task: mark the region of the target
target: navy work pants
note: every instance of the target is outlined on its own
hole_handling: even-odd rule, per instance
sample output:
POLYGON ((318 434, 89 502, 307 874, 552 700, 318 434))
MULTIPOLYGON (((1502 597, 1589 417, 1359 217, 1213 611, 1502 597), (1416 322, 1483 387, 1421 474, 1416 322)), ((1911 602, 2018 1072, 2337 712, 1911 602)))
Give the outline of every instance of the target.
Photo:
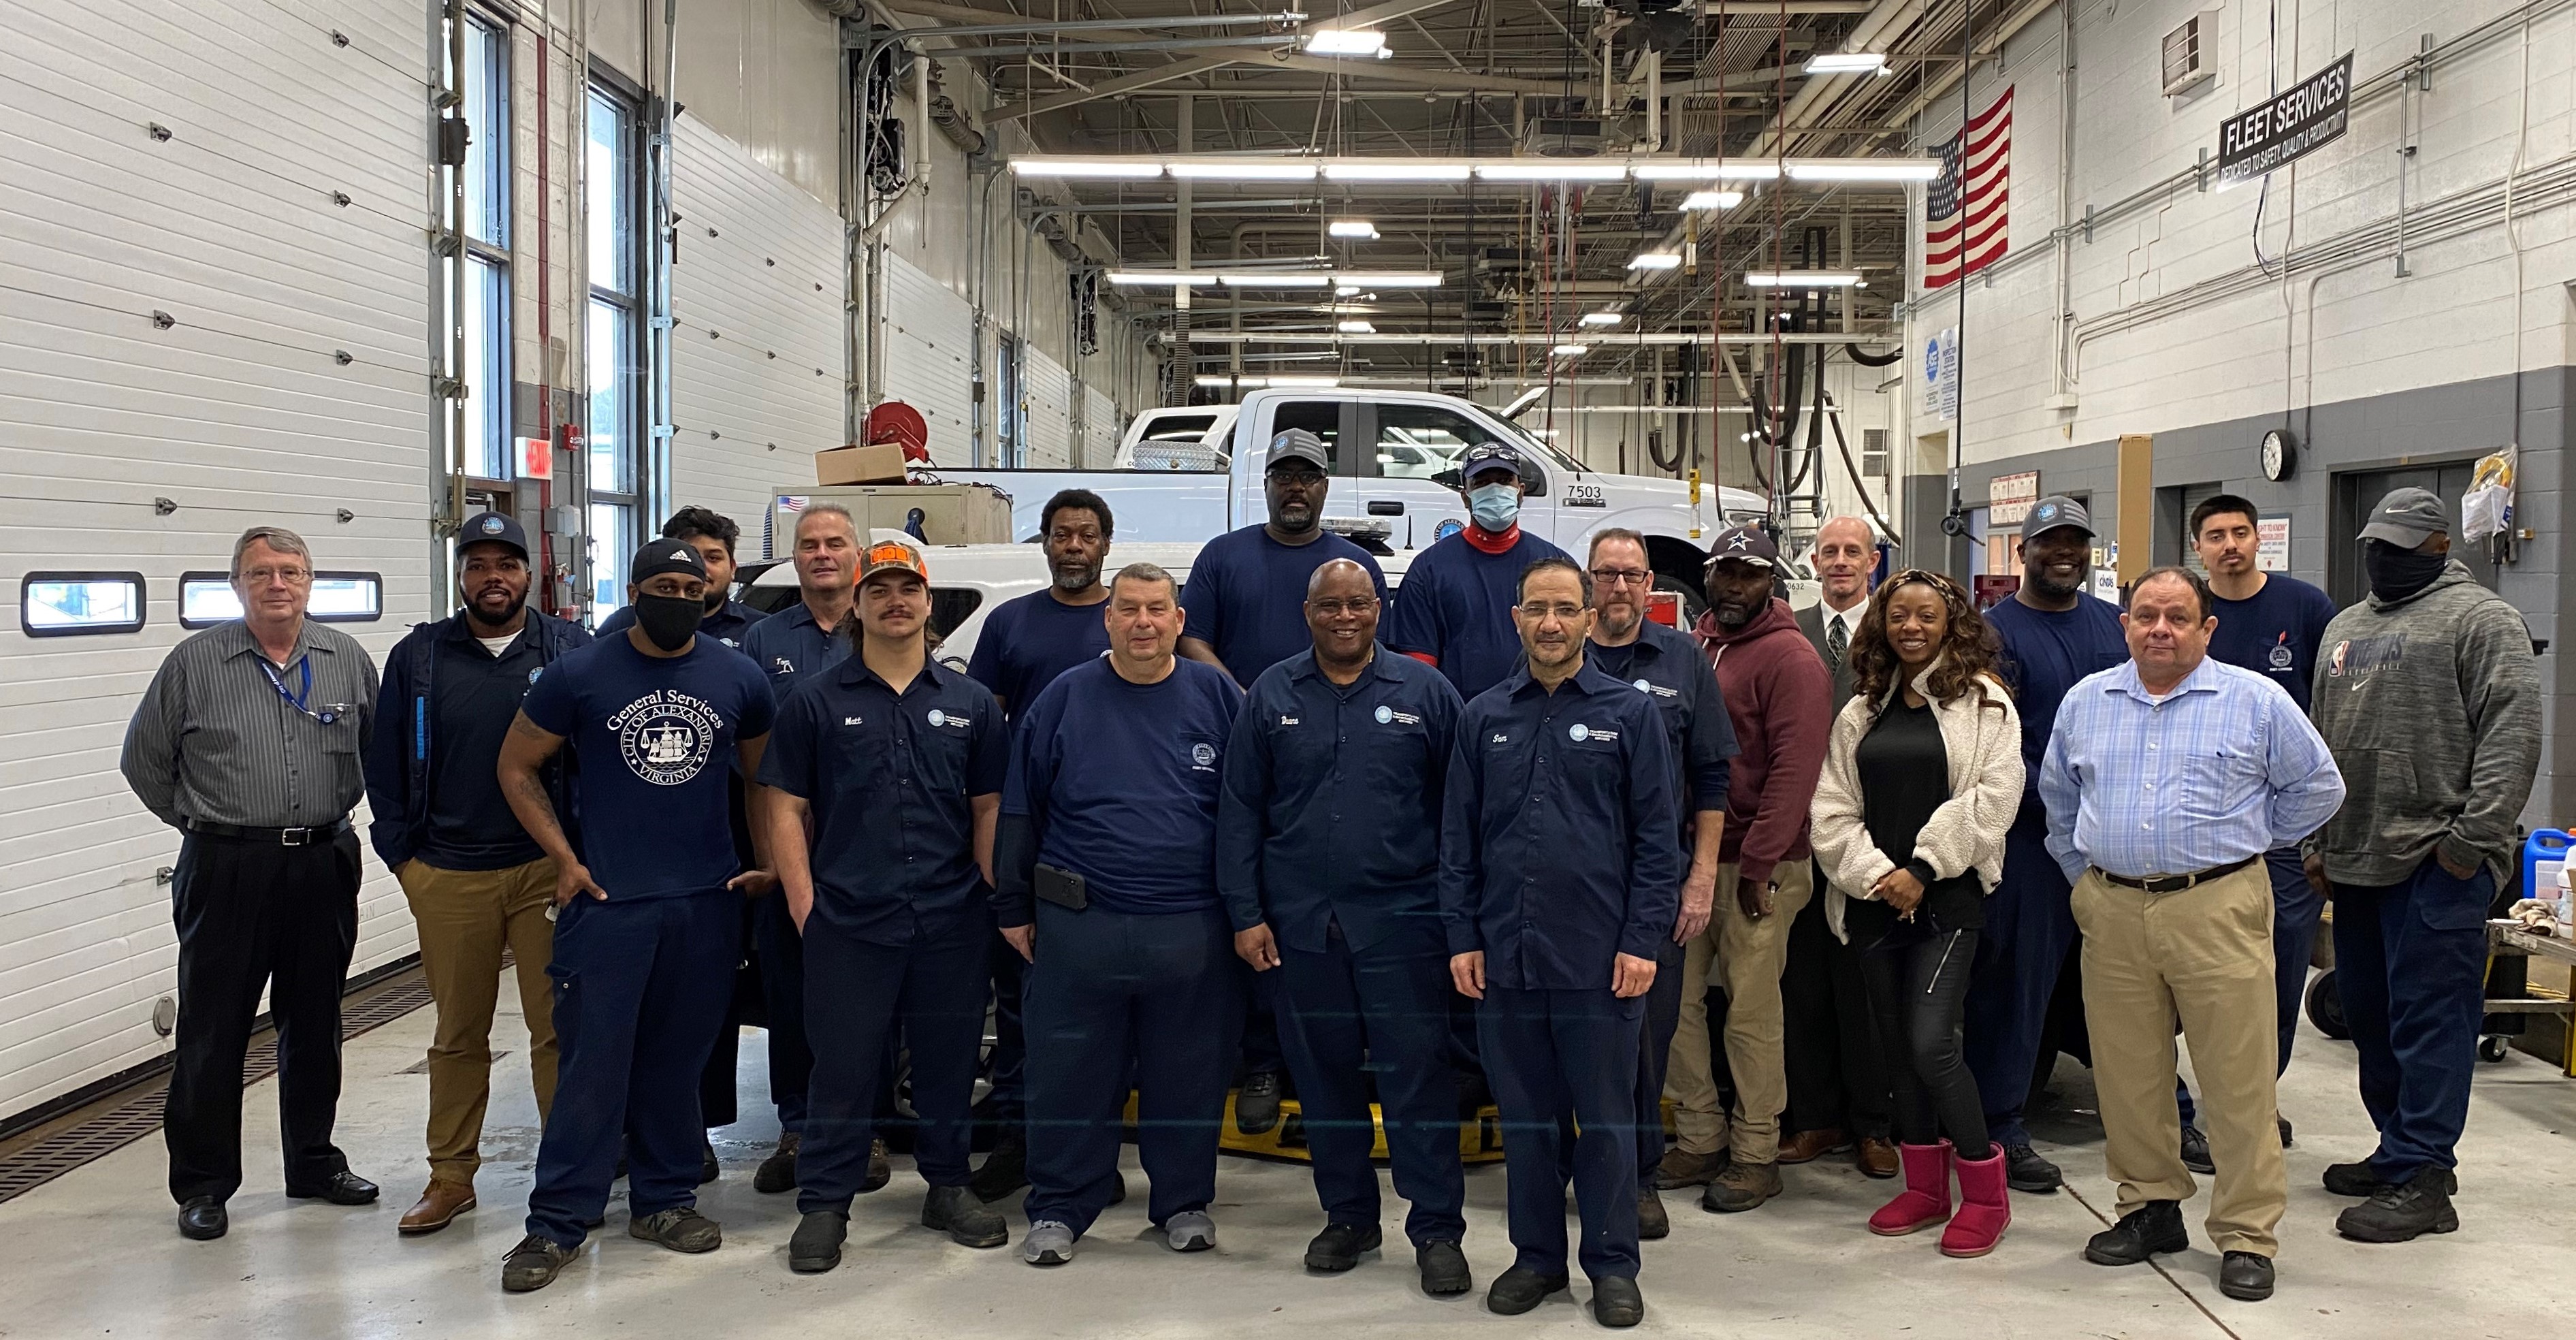
POLYGON ((1247 969, 1233 951, 1230 924, 1220 907, 1162 915, 1122 914, 1095 904, 1079 913, 1040 901, 1036 908, 1034 960, 1025 968, 1029 1192, 1023 1210, 1030 1222, 1055 1221, 1082 1235, 1112 1200, 1129 1074, 1138 1095, 1138 1154, 1150 1181, 1149 1218, 1158 1225, 1180 1212, 1204 1210, 1213 1199, 1220 1128, 1244 1019, 1247 969))
POLYGON ((990 937, 987 957, 994 1016, 994 1044, 991 1056, 989 1103, 992 1119, 1007 1138, 1021 1138, 1025 1121, 1026 1051, 1024 1029, 1024 963, 1017 950, 997 933, 990 937))
POLYGON ((560 910, 554 936, 554 1018, 561 1050, 557 1096, 540 1141, 527 1230, 574 1248, 605 1209, 623 1136, 629 1167, 630 1216, 637 1218, 695 1203, 703 1136, 698 1081, 722 1024, 740 953, 741 899, 729 890, 715 890, 680 897, 603 901, 580 895, 560 910))
POLYGON ((1570 1166, 1583 1237, 1576 1257, 1590 1278, 1634 1278, 1638 1273, 1636 1072, 1645 1007, 1644 997, 1619 1000, 1606 987, 1580 990, 1525 990, 1488 986, 1478 1009, 1480 1049, 1500 1117, 1507 1169, 1508 1226, 1518 1266, 1545 1275, 1565 1275, 1568 1266, 1562 1124, 1570 1117, 1579 1129, 1570 1166))
POLYGON ((815 1062, 806 1027, 806 992, 805 945, 794 924, 782 890, 772 890, 755 904, 754 933, 760 964, 762 998, 766 1013, 770 1092, 783 1134, 802 1134, 808 1116, 810 1073, 815 1062))
POLYGON ((2468 881, 2454 878, 2435 858, 2427 858, 2409 879, 2389 886, 2335 886, 2336 985, 2358 1054, 2360 1094, 2381 1138, 2369 1161, 2372 1175, 2389 1183, 2405 1183, 2425 1168, 2448 1169, 2456 1165, 2455 1147, 2465 1125, 2483 1006, 2487 948, 2485 921, 2494 893, 2493 873, 2482 866, 2468 881))
POLYGON ((1385 941, 1357 952, 1336 932, 1319 954, 1280 945, 1279 992, 1283 1004, 1278 1035, 1299 1097, 1319 1201, 1329 1223, 1376 1226, 1381 1217, 1380 1187, 1371 1157, 1375 1136, 1369 1108, 1372 1077, 1385 1128, 1396 1193, 1411 1203, 1405 1233, 1416 1244, 1464 1240, 1463 1173, 1458 1134, 1456 1078, 1448 1056, 1448 998, 1453 994, 1445 943, 1436 927, 1399 931, 1385 941))
POLYGON ((1656 978, 1645 998, 1634 1098, 1637 1134, 1637 1177, 1640 1188, 1654 1187, 1656 1171, 1666 1149, 1661 1105, 1671 1049, 1681 1014, 1686 947, 1667 939, 1658 945, 1656 978))
POLYGON ((970 1177, 971 1108, 983 1025, 985 948, 993 933, 989 914, 978 908, 947 933, 899 947, 872 943, 810 917, 804 935, 805 1016, 812 1021, 811 1100, 797 1162, 800 1212, 847 1211, 866 1176, 878 1112, 888 1078, 887 1054, 898 1038, 908 1050, 918 1134, 915 1149, 919 1171, 931 1186, 964 1186, 970 1177))
POLYGON ((2001 881, 1985 903, 1985 926, 1979 938, 1966 1004, 1964 1044, 1967 1064, 1978 1085, 1991 1139, 2001 1145, 2028 1144, 2023 1114, 2050 1005, 2078 931, 2070 906, 2071 886, 2044 846, 2046 821, 2025 808, 2009 831, 2001 881))

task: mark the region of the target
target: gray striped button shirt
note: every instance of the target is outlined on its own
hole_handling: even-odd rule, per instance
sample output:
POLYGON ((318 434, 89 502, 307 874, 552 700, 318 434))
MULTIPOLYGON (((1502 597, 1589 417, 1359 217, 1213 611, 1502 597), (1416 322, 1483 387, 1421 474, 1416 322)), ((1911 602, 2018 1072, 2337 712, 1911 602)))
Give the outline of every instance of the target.
POLYGON ((272 681, 247 625, 237 620, 198 632, 171 651, 143 698, 124 741, 121 769, 133 791, 156 817, 176 827, 189 820, 253 827, 302 827, 332 824, 350 813, 363 793, 362 756, 378 692, 378 669, 354 638, 307 618, 297 636, 295 656, 277 677, 288 693, 302 690, 302 664, 311 666, 312 688, 300 712, 272 681))

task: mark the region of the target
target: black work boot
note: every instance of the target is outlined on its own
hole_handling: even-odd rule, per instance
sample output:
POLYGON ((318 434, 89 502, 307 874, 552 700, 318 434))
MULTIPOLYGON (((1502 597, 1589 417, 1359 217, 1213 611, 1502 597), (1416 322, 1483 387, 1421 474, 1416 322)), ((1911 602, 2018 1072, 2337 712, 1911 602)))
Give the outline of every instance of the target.
POLYGON ((1436 1297, 1463 1294, 1472 1287, 1472 1272, 1458 1243, 1451 1241, 1433 1241, 1417 1247, 1417 1267, 1424 1293, 1436 1297))
POLYGON ((2085 1250, 2086 1259, 2101 1266, 2127 1266, 2147 1261, 2151 1254, 2180 1252, 2189 1248, 2189 1237, 2176 1200, 2150 1201, 2125 1216, 2112 1228, 2092 1236, 2085 1250))
POLYGON ((2215 1175, 2215 1166, 2206 1134, 2194 1126, 2186 1124, 2181 1129, 2179 1154, 2182 1162, 2190 1171, 2203 1175, 2215 1175))
POLYGON ((1246 1076, 1238 1090, 1235 1105, 1236 1126, 1244 1135, 1251 1136, 1267 1133, 1278 1124, 1283 1083, 1276 1072, 1256 1072, 1246 1076))
POLYGON ((1382 1228, 1375 1224, 1352 1224, 1331 1222, 1308 1244, 1303 1263, 1310 1270, 1328 1273, 1344 1272, 1356 1268, 1363 1253, 1382 1247, 1382 1228))
POLYGON ((826 1210, 805 1212, 789 1243, 789 1266, 796 1273, 824 1273, 836 1268, 840 1263, 847 1232, 848 1214, 826 1210))
POLYGON ((802 1138, 796 1133, 783 1133, 773 1153, 759 1165, 754 1174, 753 1187, 756 1192, 767 1194, 783 1193, 797 1188, 797 1164, 802 1138))
POLYGON ((2344 1210, 2335 1222, 2338 1233, 2350 1239, 2366 1242, 2391 1243, 2410 1241, 2426 1232, 2445 1233, 2457 1231, 2460 1222, 2448 1192, 2449 1170, 2426 1167, 2404 1184, 2381 1184, 2364 1203, 2344 1210))
POLYGON ((1670 1222, 1666 1208, 1654 1186, 1648 1183, 1638 1189, 1638 1235, 1641 1241, 1663 1239, 1670 1234, 1670 1222))
POLYGON ((2063 1185, 2063 1175, 2055 1164, 2037 1153, 2029 1144, 2002 1145, 2006 1160, 2006 1180, 2010 1190, 2027 1194, 2052 1194, 2063 1185))
POLYGON ((1002 1213, 985 1204, 966 1186, 932 1187, 927 1193, 921 1215, 923 1226, 946 1231, 960 1245, 979 1248, 997 1247, 1007 1243, 1009 1236, 1008 1222, 1002 1213))
POLYGON ((2261 1301, 2272 1297, 2275 1281, 2274 1265, 2271 1258, 2247 1251, 2227 1251, 2223 1256, 2218 1280, 2219 1288, 2225 1296, 2242 1301, 2261 1301))
POLYGON ((1014 1133, 998 1137, 983 1163, 971 1177, 969 1185, 979 1199, 988 1202, 1001 1200, 1029 1184, 1026 1172, 1026 1147, 1024 1138, 1014 1133))
POLYGON ((1487 1305, 1489 1310, 1499 1315, 1515 1315, 1528 1312, 1537 1307, 1548 1295, 1569 1288, 1569 1278, 1566 1274, 1546 1275, 1516 1265, 1497 1278, 1488 1290, 1487 1305))

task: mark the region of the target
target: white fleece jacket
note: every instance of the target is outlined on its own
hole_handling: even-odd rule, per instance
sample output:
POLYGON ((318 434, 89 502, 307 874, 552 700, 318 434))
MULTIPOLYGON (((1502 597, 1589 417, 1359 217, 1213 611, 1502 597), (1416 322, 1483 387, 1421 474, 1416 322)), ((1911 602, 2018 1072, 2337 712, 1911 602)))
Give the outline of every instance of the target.
POLYGON ((1950 702, 1933 701, 1927 687, 1931 667, 1912 683, 1916 691, 1931 701, 1946 753, 1950 797, 1929 816, 1912 853, 1894 857, 1879 850, 1867 833, 1856 760, 1857 748, 1884 707, 1900 691, 1893 687, 1875 704, 1856 696, 1846 703, 1832 727, 1827 756, 1811 808, 1812 846, 1828 882, 1827 917, 1835 935, 1846 942, 1844 899, 1869 897, 1878 880, 1910 859, 1921 858, 1944 880, 1974 869, 1989 895, 1999 881, 2008 831, 2017 812, 2026 779, 2018 711, 2000 681, 1984 675, 1974 691, 1950 702))

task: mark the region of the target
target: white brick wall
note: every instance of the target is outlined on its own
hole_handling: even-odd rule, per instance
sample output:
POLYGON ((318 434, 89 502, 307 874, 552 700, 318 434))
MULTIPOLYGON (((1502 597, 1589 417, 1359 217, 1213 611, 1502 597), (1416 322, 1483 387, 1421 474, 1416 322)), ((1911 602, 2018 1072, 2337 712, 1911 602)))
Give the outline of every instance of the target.
MULTIPOLYGON (((1968 281, 1966 447, 1972 462, 2466 379, 2561 362, 2568 353, 2566 283, 2576 279, 2576 216, 2559 207, 2517 221, 2523 305, 2519 354, 2514 327, 2515 262, 2504 227, 2408 247, 2409 279, 2385 255, 2163 312, 2129 328, 2087 335, 2073 364, 2081 407, 2070 416, 2043 407, 2054 388, 2056 277, 2047 235, 2059 223, 2062 38, 2052 15, 2008 42, 2000 66, 1978 70, 1969 101, 1981 108, 2007 83, 2015 84, 2011 261, 2002 272, 1968 281)), ((2069 297, 2080 330, 2130 308, 2251 269, 2258 204, 2263 255, 2320 242, 2393 216, 2398 204, 2399 97, 2386 94, 2355 104, 2346 135, 2260 185, 2203 193, 2185 188, 2069 244, 2069 297)), ((2189 167, 2225 118, 2267 95, 2268 10, 2245 3, 2222 7, 2208 41, 2220 79, 2194 96, 2168 100, 2160 92, 2159 39, 2207 0, 2152 0, 2141 4, 2080 6, 2076 18, 2076 117, 2066 217, 2075 221, 2189 167)), ((2502 180, 2521 148, 2524 172, 2576 153, 2576 11, 2558 11, 2531 24, 2527 52, 2519 30, 2434 68, 2430 92, 2408 91, 2406 119, 2419 152, 2405 164, 2407 211, 2502 180)), ((2413 56, 2421 32, 2442 43, 2508 10, 2494 3, 2289 3, 2278 10, 2283 88, 2354 50, 2356 85, 2413 56)), ((1957 299, 1946 291, 1908 313, 1909 347, 1956 319, 1957 299)), ((1959 103, 1947 97, 1914 128, 1921 144, 1937 144, 1956 128, 1959 103)))

